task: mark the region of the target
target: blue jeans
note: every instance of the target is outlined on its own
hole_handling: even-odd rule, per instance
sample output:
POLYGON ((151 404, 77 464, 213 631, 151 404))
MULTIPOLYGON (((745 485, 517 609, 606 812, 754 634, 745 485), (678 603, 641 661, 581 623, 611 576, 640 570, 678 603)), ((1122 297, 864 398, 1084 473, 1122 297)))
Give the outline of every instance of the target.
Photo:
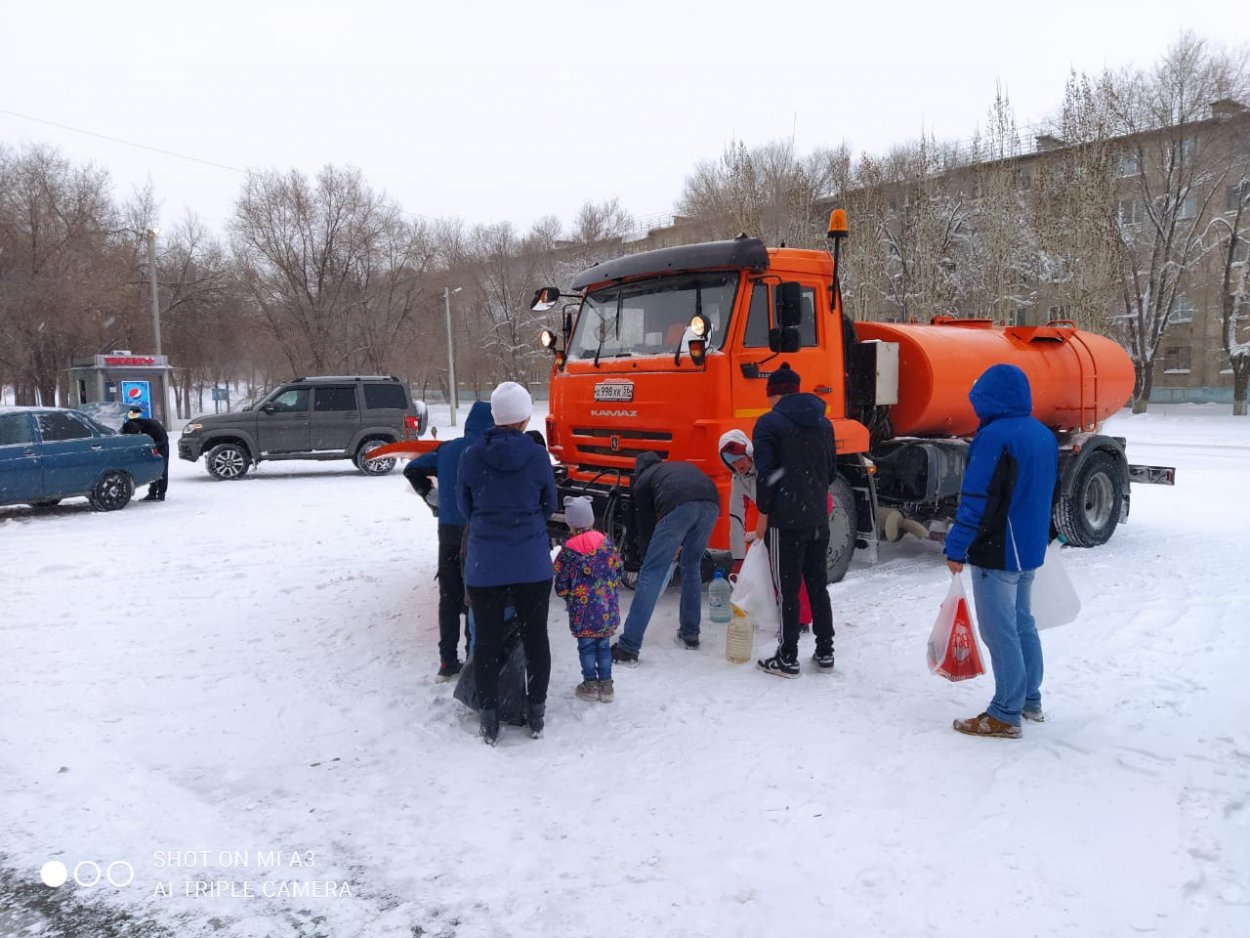
POLYGON ((681 635, 697 638, 700 631, 702 599, 701 562, 720 511, 719 504, 707 501, 693 501, 679 506, 663 517, 656 526, 643 561, 636 590, 624 624, 619 644, 623 649, 635 653, 639 651, 655 605, 671 574, 671 568, 679 547, 682 553, 679 622, 681 635))
POLYGON ((606 681, 612 679, 611 666, 610 638, 578 637, 577 642, 583 678, 586 681, 606 681))
POLYGON ((1005 724, 1020 725, 1022 709, 1041 710, 1040 686, 1043 678, 1043 658, 1040 640, 1031 611, 1031 592, 1035 571, 1002 571, 972 566, 971 570, 974 598, 980 634, 989 651, 995 683, 995 694, 986 712, 1005 724))

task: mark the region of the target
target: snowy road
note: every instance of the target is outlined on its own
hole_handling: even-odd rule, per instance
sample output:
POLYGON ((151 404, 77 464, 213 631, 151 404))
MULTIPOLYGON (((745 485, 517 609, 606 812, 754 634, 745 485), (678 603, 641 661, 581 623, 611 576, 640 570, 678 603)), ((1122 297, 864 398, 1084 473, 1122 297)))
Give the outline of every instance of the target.
POLYGON ((675 646, 676 594, 661 601, 638 668, 618 668, 615 704, 576 701, 577 656, 558 604, 552 613, 553 676, 546 738, 506 730, 496 751, 480 745, 448 686, 436 684, 435 522, 398 475, 367 479, 343 464, 267 464, 242 483, 213 483, 199 466, 175 460, 168 502, 95 515, 80 501, 49 510, 0 509, 0 555, 6 603, 0 625, 0 935, 457 936, 962 936, 1243 936, 1250 933, 1250 629, 1250 424, 1209 407, 1113 419, 1134 461, 1178 466, 1178 486, 1135 488, 1131 520, 1105 548, 1065 553, 1085 605, 1078 623, 1045 634, 1047 722, 1016 741, 966 739, 950 731, 951 719, 980 712, 991 693, 987 679, 951 685, 927 674, 923 647, 947 581, 938 545, 903 541, 832 589, 838 637, 836 674, 781 682, 723 660, 723 634, 706 623, 701 652, 675 646), (71 881, 53 890, 38 881, 45 862, 63 862, 71 881))

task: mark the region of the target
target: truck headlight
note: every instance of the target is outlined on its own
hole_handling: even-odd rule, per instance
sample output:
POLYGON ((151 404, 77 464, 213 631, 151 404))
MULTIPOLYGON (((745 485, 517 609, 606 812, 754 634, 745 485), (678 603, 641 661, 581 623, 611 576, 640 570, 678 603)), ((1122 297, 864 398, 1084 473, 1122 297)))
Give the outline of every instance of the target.
POLYGON ((202 424, 200 423, 193 422, 188 424, 184 427, 182 432, 184 435, 193 433, 202 428, 202 424))

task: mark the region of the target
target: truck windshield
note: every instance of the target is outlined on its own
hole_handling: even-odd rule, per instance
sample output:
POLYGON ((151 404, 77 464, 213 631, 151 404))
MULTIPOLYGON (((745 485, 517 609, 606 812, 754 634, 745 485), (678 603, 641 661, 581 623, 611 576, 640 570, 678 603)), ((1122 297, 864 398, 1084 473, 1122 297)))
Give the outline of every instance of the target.
POLYGON ((671 354, 689 337, 688 326, 695 314, 701 311, 711 324, 708 350, 720 348, 726 331, 739 280, 737 271, 675 276, 611 287, 586 296, 569 349, 570 359, 589 359, 671 354))

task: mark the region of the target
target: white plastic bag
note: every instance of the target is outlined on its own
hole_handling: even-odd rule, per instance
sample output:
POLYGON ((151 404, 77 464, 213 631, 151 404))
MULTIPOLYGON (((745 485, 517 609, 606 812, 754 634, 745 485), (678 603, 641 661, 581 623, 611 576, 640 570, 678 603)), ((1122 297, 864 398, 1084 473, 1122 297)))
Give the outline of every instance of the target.
POLYGON ((730 601, 748 615, 755 626, 767 634, 780 628, 780 615, 771 575, 767 547, 761 540, 750 545, 734 584, 730 601))
POLYGON ((1068 624, 1077 618, 1081 609, 1081 601, 1067 573, 1065 565, 1061 557, 1060 544, 1057 538, 1048 545, 1043 565, 1036 571, 1031 592, 1031 610, 1039 630, 1068 624))
POLYGON ((941 605, 927 644, 927 660, 930 671, 951 681, 959 681, 979 676, 985 672, 972 624, 961 575, 951 576, 951 583, 946 596, 941 605))

